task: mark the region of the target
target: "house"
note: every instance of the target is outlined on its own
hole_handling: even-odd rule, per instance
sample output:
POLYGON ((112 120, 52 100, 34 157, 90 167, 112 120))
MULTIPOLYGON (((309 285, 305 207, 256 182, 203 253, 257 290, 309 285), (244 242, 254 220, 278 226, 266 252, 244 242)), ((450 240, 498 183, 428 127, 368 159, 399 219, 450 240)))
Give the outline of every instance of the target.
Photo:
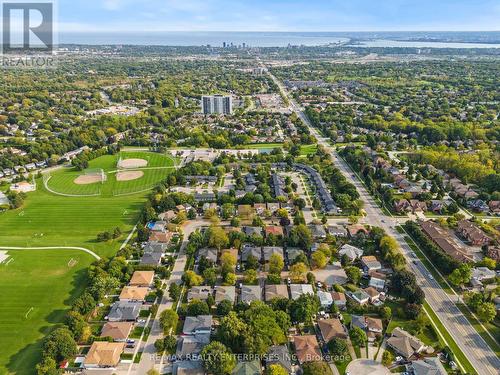
POLYGON ((132 276, 129 283, 130 286, 145 287, 149 287, 153 284, 154 276, 154 271, 135 271, 132 276))
POLYGON ((193 300, 197 300, 206 301, 209 295, 213 295, 213 288, 210 286, 193 286, 188 292, 187 297, 187 301, 190 302, 193 300))
POLYGON ((262 236, 262 228, 260 227, 247 226, 243 226, 242 229, 243 233, 248 236, 262 236))
POLYGON ((116 342, 98 341, 94 341, 87 354, 84 361, 84 367, 88 369, 97 368, 115 368, 120 361, 120 357, 125 347, 125 343, 116 342))
POLYGON ((472 260, 472 258, 465 249, 457 245, 448 232, 444 229, 438 224, 434 222, 429 220, 430 221, 424 221, 420 223, 423 232, 440 248, 446 253, 455 259, 462 262, 467 262, 472 260))
POLYGON ((270 226, 265 226, 264 229, 265 236, 268 237, 269 235, 273 235, 279 237, 283 237, 284 233, 283 231, 283 227, 274 225, 268 225, 270 226))
POLYGON ((173 375, 205 375, 205 370, 201 361, 189 360, 180 360, 182 361, 177 361, 173 363, 173 375))
POLYGON ((345 329, 343 325, 338 318, 332 319, 326 319, 318 321, 318 326, 320 330, 323 339, 325 343, 329 342, 334 338, 347 339, 347 334, 345 329))
MULTIPOLYGON (((210 334, 197 334, 191 335, 181 336, 178 342, 176 352, 176 358, 181 360, 187 358, 191 358, 194 356, 199 355, 202 350, 210 341, 210 334)), ((188 374, 192 374, 189 371, 188 374)))
POLYGON ((354 292, 346 292, 346 295, 352 299, 354 301, 362 305, 368 303, 370 299, 370 296, 362 289, 360 289, 354 292))
POLYGON ((264 216, 265 212, 267 209, 267 207, 265 203, 254 203, 254 209, 258 216, 264 216))
POLYGON ((287 254, 288 261, 291 263, 295 261, 296 258, 302 255, 305 255, 304 251, 298 248, 287 248, 286 252, 287 254))
POLYGON ((158 266, 161 261, 167 246, 166 244, 157 242, 149 242, 145 245, 143 256, 141 257, 140 264, 143 265, 147 265, 158 266))
POLYGON ((348 244, 344 244, 339 250, 339 253, 338 251, 340 257, 344 256, 344 255, 352 261, 362 256, 364 252, 365 251, 354 246, 348 244))
POLYGON ((425 358, 411 362, 411 364, 407 365, 407 369, 411 374, 416 375, 448 375, 448 373, 442 364, 438 357, 425 357, 425 358))
POLYGON ((347 229, 350 237, 354 237, 358 235, 358 234, 369 235, 369 230, 364 227, 363 225, 359 224, 348 225, 347 229))
POLYGON ((352 315, 351 318, 351 328, 356 327, 360 328, 365 331, 367 328, 367 326, 366 321, 364 316, 354 315, 352 315))
POLYGON ((109 313, 107 317, 109 322, 126 321, 136 321, 139 315, 140 311, 142 307, 142 302, 117 301, 113 304, 109 313))
POLYGON ((472 269, 472 278, 478 281, 482 281, 492 279, 496 277, 496 272, 487 268, 488 267, 476 267, 472 269))
POLYGON ((490 209, 487 203, 484 201, 480 199, 475 199, 477 200, 472 200, 468 202, 467 201, 467 206, 476 212, 485 212, 483 213, 489 212, 490 209))
POLYGON ((398 327, 392 331, 392 335, 387 341, 387 345, 391 348, 398 354, 402 356, 406 359, 408 359, 414 355, 419 353, 425 349, 425 345, 418 339, 402 329, 398 327))
POLYGON ((312 224, 308 226, 314 239, 325 239, 327 234, 325 229, 323 225, 316 224, 312 224))
POLYGON ((279 365, 289 373, 293 372, 292 371, 292 367, 291 356, 287 346, 285 345, 274 345, 269 348, 267 355, 265 358, 266 367, 269 368, 270 365, 279 365))
POLYGON ((288 287, 285 285, 280 285, 271 284, 265 286, 264 294, 265 296, 265 301, 268 302, 272 300, 274 298, 282 298, 289 299, 288 287))
POLYGON ((372 304, 377 304, 381 298, 381 296, 384 294, 376 289, 376 288, 370 286, 362 290, 369 296, 369 302, 372 304))
POLYGON ((290 287, 291 299, 294 300, 298 299, 301 295, 310 294, 310 295, 314 295, 314 291, 312 285, 308 284, 291 284, 290 287))
POLYGON ((334 286, 332 285, 337 284, 342 285, 347 283, 348 279, 346 273, 344 269, 339 262, 335 262, 331 264, 327 264, 326 268, 320 269, 316 269, 311 272, 315 275, 316 280, 324 284, 329 287, 334 286))
POLYGON ((218 304, 223 300, 227 300, 234 304, 236 299, 236 287, 234 286, 219 286, 216 288, 215 295, 215 303, 218 304))
POLYGON ((235 368, 234 369, 233 368, 232 375, 260 375, 261 373, 261 368, 260 361, 256 359, 257 360, 249 361, 238 361, 235 368))
POLYGON ((149 292, 149 288, 147 287, 129 286, 125 286, 122 290, 119 296, 119 300, 122 301, 128 301, 132 302, 135 301, 139 301, 144 302, 145 299, 149 292))
POLYGON ((411 211, 411 207, 407 199, 401 199, 400 200, 394 201, 393 207, 395 212, 398 213, 404 213, 409 212, 411 211))
POLYGON ((168 231, 163 232, 157 231, 152 231, 149 236, 149 241, 151 242, 155 242, 167 244, 171 241, 173 234, 172 232, 166 232, 168 231))
POLYGON ((381 263, 379 262, 375 256, 362 256, 361 259, 361 263, 365 272, 373 271, 376 270, 380 270, 382 267, 381 263))
POLYGON ((442 201, 443 200, 431 200, 430 207, 429 205, 429 210, 433 212, 433 213, 440 214, 446 209, 448 205, 447 203, 442 201))
POLYGON ((344 293, 340 292, 332 291, 334 292, 331 292, 333 300, 333 303, 340 309, 345 309, 346 305, 346 298, 344 293))
POLYGON ((344 238, 348 236, 348 232, 346 228, 342 226, 333 225, 329 225, 331 226, 328 226, 328 233, 336 237, 340 237, 344 238))
POLYGON ((365 322, 367 331, 375 333, 379 333, 379 334, 383 332, 383 323, 381 319, 368 316, 365 317, 365 322))
POLYGON ((198 252, 198 260, 204 257, 205 258, 213 264, 216 264, 217 262, 218 253, 217 249, 213 248, 200 248, 198 252))
POLYGON ((281 196, 285 196, 286 197, 288 196, 284 189, 285 189, 285 183, 282 177, 280 176, 276 173, 273 173, 271 177, 271 183, 273 187, 274 191, 274 196, 277 198, 281 196))
POLYGON ((269 210, 272 214, 276 213, 276 211, 280 209, 280 204, 278 203, 269 202, 271 203, 267 203, 267 210, 269 210))
POLYGON ((368 273, 370 277, 369 284, 369 286, 374 288, 380 291, 383 291, 385 287, 386 277, 386 275, 376 271, 369 271, 368 273))
POLYGON ((489 244, 491 240, 484 232, 468 220, 460 220, 457 225, 457 232, 467 241, 474 246, 481 246, 489 244))
POLYGON ((187 316, 185 319, 183 329, 183 334, 187 335, 206 334, 210 334, 212 326, 212 315, 199 315, 197 316, 187 316))
POLYGON ((488 205, 491 212, 492 213, 496 215, 500 215, 500 202, 499 200, 493 201, 494 200, 490 201, 488 205))
POLYGON ((412 213, 421 212, 426 212, 427 210, 427 205, 425 202, 414 199, 411 199, 409 202, 411 209, 414 212, 412 213))
POLYGON ((165 221, 169 222, 174 219, 176 218, 176 214, 173 210, 169 210, 169 211, 164 212, 158 215, 159 219, 165 221))
POLYGON ((322 357, 319 345, 315 335, 307 335, 303 336, 295 336, 293 339, 297 360, 302 363, 313 361, 321 361, 322 357))
POLYGON ((131 331, 133 326, 133 322, 106 322, 102 328, 100 336, 103 337, 111 337, 115 341, 126 341, 131 331))
POLYGON ((150 229, 150 231, 155 232, 155 231, 162 232, 166 231, 166 227, 167 223, 166 221, 157 221, 155 222, 154 222, 150 229))
POLYGON ((269 262, 272 255, 275 254, 279 255, 283 260, 284 258, 283 249, 282 247, 272 246, 264 246, 262 249, 263 256, 264 262, 269 262))
POLYGON ((238 249, 234 248, 229 248, 231 249, 226 249, 222 250, 222 252, 221 256, 225 254, 225 253, 229 253, 235 260, 238 260, 238 253, 239 255, 238 249))
POLYGON ((243 285, 241 288, 241 302, 248 304, 249 304, 254 301, 261 301, 262 299, 262 291, 260 286, 258 285, 243 285))
POLYGON ((320 304, 322 308, 326 309, 330 308, 333 303, 333 298, 330 292, 326 292, 321 290, 318 290, 317 295, 320 301, 320 304))
POLYGON ((493 247, 489 246, 486 252, 486 256, 498 262, 499 260, 500 262, 500 247, 493 247))
POLYGON ((261 247, 257 247, 252 245, 246 244, 242 247, 241 260, 245 262, 246 262, 250 256, 255 257, 260 263, 262 256, 262 252, 261 247))

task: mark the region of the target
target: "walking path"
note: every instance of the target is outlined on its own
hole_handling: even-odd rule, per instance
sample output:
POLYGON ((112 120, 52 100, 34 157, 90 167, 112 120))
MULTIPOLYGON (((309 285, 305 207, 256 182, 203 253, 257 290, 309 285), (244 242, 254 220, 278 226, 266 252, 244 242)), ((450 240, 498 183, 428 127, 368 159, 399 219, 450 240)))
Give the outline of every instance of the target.
POLYGON ((42 247, 10 247, 0 246, 0 250, 76 250, 83 251, 89 254, 95 258, 95 259, 100 260, 101 258, 97 254, 90 250, 82 247, 62 247, 58 246, 42 247))

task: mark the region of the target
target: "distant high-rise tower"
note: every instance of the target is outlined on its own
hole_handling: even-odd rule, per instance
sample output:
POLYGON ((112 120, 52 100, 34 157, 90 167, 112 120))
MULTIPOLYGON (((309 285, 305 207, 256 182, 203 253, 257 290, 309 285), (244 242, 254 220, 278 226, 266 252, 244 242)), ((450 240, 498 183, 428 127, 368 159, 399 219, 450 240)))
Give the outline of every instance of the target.
POLYGON ((232 96, 214 95, 209 96, 202 96, 202 112, 205 114, 232 114, 232 96))

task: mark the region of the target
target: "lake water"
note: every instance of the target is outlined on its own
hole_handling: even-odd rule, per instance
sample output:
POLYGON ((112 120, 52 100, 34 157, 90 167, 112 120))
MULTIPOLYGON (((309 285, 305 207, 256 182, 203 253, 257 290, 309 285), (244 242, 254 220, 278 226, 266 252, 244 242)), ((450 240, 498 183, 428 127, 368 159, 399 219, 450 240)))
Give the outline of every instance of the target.
MULTIPOLYGON (((59 44, 117 45, 147 45, 170 46, 198 46, 209 45, 220 48, 223 44, 244 45, 254 47, 285 47, 289 45, 318 46, 333 44, 339 44, 348 45, 351 39, 363 40, 356 46, 373 47, 403 47, 426 48, 500 48, 500 44, 495 44, 470 42, 466 43, 456 42, 412 41, 404 41, 400 39, 409 39, 420 35, 420 33, 403 32, 399 33, 353 33, 328 32, 151 32, 143 33, 60 33, 59 38, 59 44)), ((477 36, 472 35, 473 42, 492 35, 495 41, 499 40, 498 34, 493 33, 483 33, 477 36)), ((425 36, 444 37, 456 38, 458 33, 425 33, 425 36)), ((462 33, 465 41, 474 33, 462 33)))

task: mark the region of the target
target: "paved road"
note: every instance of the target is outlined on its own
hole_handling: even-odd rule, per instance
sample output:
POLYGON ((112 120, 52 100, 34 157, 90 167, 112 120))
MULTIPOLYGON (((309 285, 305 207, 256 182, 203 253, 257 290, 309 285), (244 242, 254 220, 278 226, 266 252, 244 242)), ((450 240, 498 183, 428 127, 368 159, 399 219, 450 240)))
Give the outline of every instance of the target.
POLYGON ((146 374, 150 369, 155 368, 159 371, 160 358, 156 355, 156 351, 154 344, 157 339, 163 338, 163 331, 160 326, 158 319, 162 311, 173 307, 173 302, 168 296, 168 286, 173 283, 181 284, 181 280, 187 260, 187 256, 185 252, 190 234, 203 226, 209 226, 208 222, 201 220, 193 220, 195 221, 190 221, 183 227, 184 239, 178 254, 170 277, 167 281, 167 285, 165 293, 159 306, 158 312, 152 326, 150 334, 147 340, 143 345, 143 353, 139 364, 134 368, 130 365, 128 373, 139 374, 146 374))
POLYGON ((359 180, 355 176, 347 164, 337 155, 336 151, 325 138, 320 135, 303 112, 287 93, 283 85, 275 77, 270 75, 290 101, 292 110, 296 112, 318 141, 331 155, 336 166, 350 182, 356 186, 361 198, 365 204, 364 208, 366 212, 366 223, 383 228, 387 234, 393 237, 397 240, 408 263, 408 267, 415 275, 418 283, 425 292, 427 302, 475 369, 480 375, 495 374, 500 374, 500 360, 462 313, 451 298, 434 279, 430 278, 430 274, 423 264, 413 253, 401 234, 395 230, 396 221, 386 216, 359 180))

